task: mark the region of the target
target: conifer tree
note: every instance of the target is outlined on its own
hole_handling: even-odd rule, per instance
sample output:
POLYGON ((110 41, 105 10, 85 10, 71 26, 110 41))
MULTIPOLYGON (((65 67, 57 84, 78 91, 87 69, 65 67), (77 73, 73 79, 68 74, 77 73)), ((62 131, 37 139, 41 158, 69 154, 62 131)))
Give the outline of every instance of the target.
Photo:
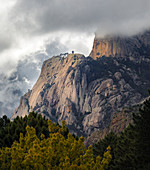
POLYGON ((45 134, 41 134, 39 139, 36 134, 36 130, 32 127, 28 126, 26 128, 26 133, 24 137, 21 132, 19 142, 15 141, 11 147, 12 148, 4 148, 0 149, 0 169, 41 169, 39 170, 49 169, 60 170, 58 169, 72 170, 72 169, 76 170, 80 169, 81 170, 89 169, 90 170, 103 170, 107 168, 111 159, 110 150, 109 146, 102 159, 97 159, 95 164, 93 157, 93 149, 91 145, 87 150, 84 144, 84 138, 80 137, 77 141, 69 132, 66 139, 62 132, 66 132, 67 127, 65 127, 65 124, 61 127, 58 126, 49 121, 49 126, 50 134, 48 138, 45 138, 45 134))
POLYGON ((115 148, 114 155, 115 159, 114 160, 114 164, 113 169, 147 169, 145 170, 150 169, 150 122, 150 98, 144 102, 142 108, 140 109, 138 114, 133 114, 133 118, 134 122, 133 125, 129 125, 129 127, 118 137, 117 144, 115 148))
MULTIPOLYGON (((138 168, 141 168, 150 169, 150 96, 149 99, 148 99, 144 102, 143 106, 140 110, 138 115, 135 115, 134 113, 133 117, 135 125, 133 128, 136 134, 136 142, 137 160, 138 158, 137 164, 138 168)), ((150 91, 149 89, 149 93, 150 95, 150 91)))
POLYGON ((105 139, 101 139, 95 144, 93 150, 95 160, 96 158, 99 154, 102 158, 104 152, 105 152, 107 147, 110 146, 111 148, 111 154, 112 158, 110 164, 110 166, 113 165, 114 157, 114 150, 116 146, 117 140, 117 135, 113 132, 112 131, 103 138, 105 139))

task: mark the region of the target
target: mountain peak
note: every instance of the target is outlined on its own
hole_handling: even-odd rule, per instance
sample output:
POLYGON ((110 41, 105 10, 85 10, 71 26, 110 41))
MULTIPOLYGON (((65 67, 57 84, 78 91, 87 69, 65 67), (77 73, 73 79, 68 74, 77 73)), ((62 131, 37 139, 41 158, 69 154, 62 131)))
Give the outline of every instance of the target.
POLYGON ((133 36, 129 37, 121 36, 107 36, 103 38, 100 38, 96 36, 94 40, 93 47, 92 52, 91 50, 90 56, 94 59, 99 58, 103 56, 110 57, 108 56, 116 57, 120 57, 124 58, 131 57, 136 57, 144 55, 149 51, 144 51, 144 49, 149 49, 146 47, 150 47, 150 31, 146 31, 146 32, 133 36))
POLYGON ((71 54, 56 56, 46 60, 43 64, 40 76, 32 90, 21 97, 20 104, 13 114, 12 119, 18 116, 24 116, 33 111, 43 115, 52 120, 60 123, 65 120, 69 129, 74 133, 85 136, 98 129, 102 129, 109 125, 113 115, 117 110, 138 103, 146 97, 147 97, 146 89, 148 89, 150 84, 149 76, 150 72, 149 45, 150 42, 148 38, 150 37, 148 32, 146 37, 145 34, 127 38, 123 37, 108 37, 104 39, 99 39, 95 38, 93 49, 91 53, 92 58, 90 57, 85 57, 81 54, 71 54), (126 57, 130 57, 127 60, 123 60, 115 56, 126 57), (94 60, 98 56, 100 60, 94 60), (134 60, 130 60, 131 57, 136 59, 134 60), (99 55, 95 55, 99 52, 99 55), (111 55, 113 57, 107 57, 111 55), (105 57, 101 56, 105 55, 105 57))

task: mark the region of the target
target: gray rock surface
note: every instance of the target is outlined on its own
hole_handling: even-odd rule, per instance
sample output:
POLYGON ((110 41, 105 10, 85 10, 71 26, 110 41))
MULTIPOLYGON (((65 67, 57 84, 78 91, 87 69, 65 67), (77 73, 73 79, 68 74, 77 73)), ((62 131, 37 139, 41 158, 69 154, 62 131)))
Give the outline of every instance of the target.
MULTIPOLYGON (((60 123, 65 119, 70 130, 75 133, 86 136, 98 129, 102 129, 109 125, 114 113, 122 108, 122 107, 134 105, 144 99, 148 95, 147 90, 150 86, 150 57, 148 51, 144 56, 137 52, 137 57, 130 55, 130 57, 101 57, 96 60, 90 57, 85 57, 80 54, 69 54, 66 58, 59 56, 52 57, 44 62, 42 68, 40 76, 32 90, 30 91, 21 98, 19 107, 13 112, 12 119, 13 119, 17 116, 23 116, 28 115, 29 112, 34 111, 41 114, 54 121, 60 123)), ((146 43, 144 44, 149 44, 146 38, 142 40, 146 43)), ((138 47, 144 48, 138 42, 138 47)), ((146 52, 149 50, 144 47, 146 52)), ((149 46, 146 47, 150 50, 149 46)))

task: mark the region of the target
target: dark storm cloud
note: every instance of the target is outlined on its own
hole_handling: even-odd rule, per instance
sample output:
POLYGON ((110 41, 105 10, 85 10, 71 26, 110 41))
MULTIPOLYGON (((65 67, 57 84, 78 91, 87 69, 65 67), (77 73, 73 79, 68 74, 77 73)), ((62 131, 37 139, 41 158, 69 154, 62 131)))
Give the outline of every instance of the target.
POLYGON ((13 13, 11 13, 11 17, 12 17, 17 27, 19 27, 22 31, 26 32, 27 31, 32 34, 39 34, 51 32, 60 30, 77 31, 85 31, 90 32, 96 30, 100 33, 108 34, 117 32, 122 33, 129 34, 133 34, 148 28, 150 27, 150 19, 149 21, 150 13, 150 0, 128 0, 124 1, 118 0, 61 0, 29 0, 18 0, 14 9, 13 13))
POLYGON ((75 51, 82 48, 85 53, 87 48, 91 48, 86 38, 92 33, 96 31, 98 35, 103 36, 107 34, 114 34, 118 33, 130 35, 131 34, 135 34, 146 29, 150 29, 150 0, 10 0, 1 1, 0 12, 0 60, 1 58, 0 67, 0 115, 6 114, 9 116, 18 105, 20 96, 26 92, 34 84, 38 77, 43 60, 50 56, 58 54, 63 52, 67 52, 67 47, 71 50, 73 46, 75 51), (40 42, 49 39, 50 35, 53 35, 58 38, 54 43, 51 39, 51 45, 45 45, 45 53, 37 52, 39 53, 34 53, 36 48, 41 46, 40 42), (59 39, 61 39, 65 45, 59 44, 59 39), (84 32, 84 38, 79 37, 84 32), (33 53, 32 56, 28 54, 33 53))
POLYGON ((31 56, 27 56, 25 60, 20 61, 17 66, 16 71, 12 73, 9 77, 5 76, 5 74, 0 74, 0 117, 1 117, 6 114, 8 117, 12 117, 11 116, 14 111, 16 107, 17 108, 19 104, 20 97, 25 94, 28 90, 29 89, 31 89, 33 85, 36 81, 40 73, 42 64, 44 60, 48 59, 51 56, 60 54, 62 52, 66 52, 67 48, 58 42, 54 41, 50 43, 52 44, 47 43, 45 50, 47 52, 40 52, 40 51, 35 53, 31 56))
POLYGON ((2 51, 11 47, 11 42, 7 40, 7 41, 3 39, 0 39, 0 52, 2 52, 2 51))

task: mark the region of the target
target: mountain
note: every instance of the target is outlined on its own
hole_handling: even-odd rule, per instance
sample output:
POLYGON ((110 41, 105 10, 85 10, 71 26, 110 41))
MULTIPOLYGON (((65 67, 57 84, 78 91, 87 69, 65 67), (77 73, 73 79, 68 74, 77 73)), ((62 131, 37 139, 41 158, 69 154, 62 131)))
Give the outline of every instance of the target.
POLYGON ((147 90, 150 86, 150 77, 149 79, 150 71, 150 32, 146 32, 132 37, 107 37, 104 39, 95 38, 93 48, 90 55, 92 57, 86 57, 81 54, 69 54, 67 56, 55 56, 45 61, 43 64, 40 76, 33 88, 27 92, 24 96, 21 97, 19 107, 13 112, 12 119, 13 119, 17 116, 24 116, 29 114, 29 112, 34 111, 41 114, 54 121, 60 123, 64 120, 66 120, 69 130, 79 135, 86 136, 99 129, 103 129, 109 125, 115 112, 120 110, 124 107, 128 107, 138 103, 148 96, 147 90))
POLYGON ((101 139, 105 139, 103 138, 111 132, 113 132, 118 135, 126 128, 131 124, 133 123, 133 118, 132 113, 138 113, 140 107, 143 102, 141 102, 141 104, 136 105, 124 108, 123 108, 119 111, 114 114, 112 119, 109 125, 103 129, 100 129, 94 132, 86 138, 85 143, 88 147, 88 145, 93 145, 99 141, 101 139))
POLYGON ((150 46, 150 31, 147 31, 134 36, 129 37, 119 36, 106 36, 105 38, 101 38, 95 37, 93 45, 93 48, 90 54, 90 56, 94 59, 99 58, 103 56, 109 57, 110 56, 115 57, 128 58, 131 60, 137 60, 137 61, 141 59, 141 57, 146 57, 144 56, 150 55, 150 50, 149 52, 150 46))

